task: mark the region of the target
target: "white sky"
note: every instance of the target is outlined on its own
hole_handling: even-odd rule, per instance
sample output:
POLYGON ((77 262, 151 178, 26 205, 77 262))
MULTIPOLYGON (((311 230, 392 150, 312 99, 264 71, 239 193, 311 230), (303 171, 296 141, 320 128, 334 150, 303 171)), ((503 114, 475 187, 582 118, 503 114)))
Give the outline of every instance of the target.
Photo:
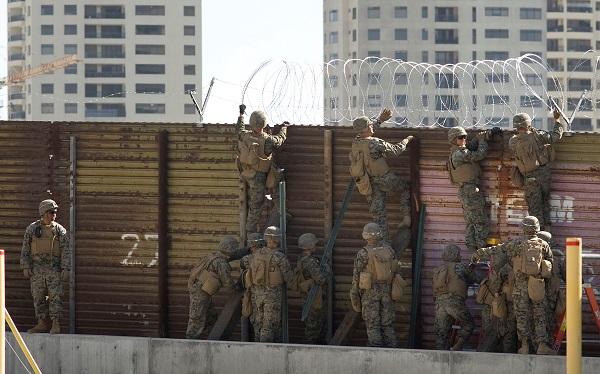
MULTIPOLYGON (((203 93, 198 89, 197 101, 202 106, 210 81, 214 77, 216 81, 207 103, 203 123, 232 123, 236 121, 238 106, 241 100, 243 87, 248 79, 263 62, 272 59, 302 63, 306 62, 315 63, 322 61, 323 42, 322 29, 322 0, 262 0, 258 1, 238 0, 202 0, 202 27, 203 49, 202 54, 203 93)), ((0 0, 0 78, 7 75, 6 23, 7 0, 0 0)), ((6 107, 7 99, 7 91, 5 87, 0 92, 0 120, 7 119, 6 107)))

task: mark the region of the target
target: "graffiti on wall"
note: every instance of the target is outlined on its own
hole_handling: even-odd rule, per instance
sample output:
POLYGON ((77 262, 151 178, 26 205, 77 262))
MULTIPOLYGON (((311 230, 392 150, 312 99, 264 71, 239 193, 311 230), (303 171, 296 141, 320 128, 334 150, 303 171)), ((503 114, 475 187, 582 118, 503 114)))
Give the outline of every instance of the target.
POLYGON ((121 261, 121 265, 141 265, 149 267, 156 266, 158 261, 158 234, 145 234, 139 235, 135 233, 126 233, 121 236, 121 240, 131 242, 131 246, 126 258, 121 261))

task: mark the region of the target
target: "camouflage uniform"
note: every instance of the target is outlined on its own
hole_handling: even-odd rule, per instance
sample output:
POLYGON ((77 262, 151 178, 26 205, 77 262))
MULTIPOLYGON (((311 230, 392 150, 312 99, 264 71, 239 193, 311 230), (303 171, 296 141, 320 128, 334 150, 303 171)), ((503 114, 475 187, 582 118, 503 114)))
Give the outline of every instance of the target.
MULTIPOLYGON (((391 170, 381 176, 369 176, 372 189, 372 194, 367 197, 367 204, 375 222, 381 227, 382 231, 383 239, 390 242, 390 238, 387 220, 387 196, 400 195, 400 211, 403 216, 410 216, 410 192, 409 185, 398 177, 391 170)), ((406 150, 408 141, 404 140, 394 145, 376 137, 364 137, 358 136, 353 139, 353 144, 364 142, 368 142, 371 160, 375 160, 392 155, 398 156, 406 150)), ((380 127, 381 123, 378 119, 372 118, 374 131, 380 127)))
MULTIPOLYGON (((473 251, 487 245, 487 238, 489 231, 489 215, 486 206, 484 194, 481 188, 479 177, 477 177, 460 184, 458 194, 463 210, 464 219, 466 223, 465 241, 468 248, 473 251)), ((487 157, 488 145, 487 141, 475 138, 465 147, 452 146, 450 158, 453 166, 456 168, 464 164, 477 162, 487 157)))
MULTIPOLYGON (((505 318, 501 319, 495 316, 491 317, 490 323, 494 324, 497 332, 501 339, 502 348, 504 353, 517 353, 517 333, 516 318, 513 301, 506 299, 507 314, 505 318)), ((489 282, 490 293, 502 295, 503 291, 503 287, 508 285, 509 281, 509 276, 514 271, 505 254, 496 254, 492 261, 492 275, 489 282)))
MULTIPOLYGON (((309 254, 304 254, 299 256, 297 263, 298 268, 303 272, 303 276, 305 280, 313 279, 315 283, 321 287, 322 295, 327 295, 328 289, 328 280, 331 275, 328 266, 321 268, 319 259, 309 254)), ((305 329, 304 342, 308 344, 322 344, 326 343, 325 339, 326 327, 325 318, 327 309, 324 305, 317 309, 314 305, 309 312, 305 320, 305 329)), ((302 306, 306 303, 307 294, 302 292, 302 306)))
MULTIPOLYGON (((198 339, 204 331, 210 332, 219 316, 212 303, 212 296, 202 290, 202 283, 198 276, 192 275, 188 285, 188 289, 190 297, 189 318, 186 334, 186 339, 198 339)), ((215 256, 205 269, 211 273, 216 274, 222 287, 233 290, 235 286, 235 282, 232 278, 228 257, 224 254, 220 252, 215 252, 208 256, 215 256)))
MULTIPOLYGON (((260 217, 261 210, 265 201, 267 172, 257 171, 251 176, 242 175, 248 187, 247 193, 248 209, 246 225, 246 233, 248 234, 257 232, 257 228, 260 217)), ((287 135, 287 129, 284 125, 277 135, 269 135, 265 134, 264 154, 271 155, 274 150, 282 146, 286 139, 287 135)), ((244 115, 239 115, 236 125, 236 130, 238 141, 243 141, 246 134, 254 132, 245 129, 244 120, 244 115)), ((279 192, 278 188, 273 188, 271 196, 275 205, 273 209, 279 211, 279 192)))
POLYGON ((264 254, 273 253, 269 265, 269 272, 274 272, 278 269, 282 274, 284 283, 273 285, 268 285, 258 286, 253 284, 250 288, 251 293, 252 315, 252 320, 255 336, 255 341, 264 342, 274 342, 279 332, 282 318, 283 286, 292 280, 293 274, 288 258, 277 248, 263 247, 256 252, 248 255, 241 259, 240 266, 243 269, 250 269, 252 261, 256 253, 264 254))
MULTIPOLYGON (((523 188, 528 209, 530 215, 537 217, 539 221, 541 230, 550 225, 550 203, 549 201, 550 193, 551 171, 548 163, 539 166, 536 170, 525 172, 519 168, 524 177, 524 184, 523 188)), ((527 141, 527 138, 534 138, 540 149, 546 145, 555 143, 562 138, 563 128, 561 122, 556 122, 553 131, 548 132, 536 129, 532 129, 526 133, 514 135, 509 141, 509 149, 515 158, 517 154, 517 143, 527 141)))
MULTIPOLYGON (((452 325, 455 319, 460 322, 461 328, 457 334, 458 341, 461 341, 459 350, 462 350, 462 344, 469 340, 474 328, 474 320, 466 305, 464 297, 454 292, 449 291, 438 293, 434 289, 435 311, 435 316, 434 329, 436 337, 436 349, 443 350, 448 350, 450 347, 450 338, 452 330, 452 325)), ((443 253, 444 266, 450 266, 454 263, 454 270, 459 280, 465 283, 465 286, 476 283, 480 283, 481 277, 469 266, 460 262, 460 251, 455 248, 451 251, 447 249, 451 246, 456 248, 453 244, 446 247, 443 253)))
MULTIPOLYGON (((397 262, 394 250, 384 241, 380 241, 372 244, 368 244, 358 251, 354 263, 351 293, 359 293, 362 307, 362 316, 366 326, 368 342, 366 346, 395 348, 397 345, 396 335, 393 326, 395 319, 395 312, 394 303, 391 298, 391 284, 372 282, 371 288, 366 290, 359 288, 359 283, 360 273, 366 270, 369 263, 369 259, 368 250, 375 248, 382 248, 391 251, 392 257, 390 261, 397 262)), ((383 228, 380 225, 382 233, 383 228)))
POLYGON ((43 320, 47 318, 48 312, 51 319, 62 319, 62 298, 64 289, 61 280, 61 271, 65 269, 69 270, 71 265, 70 256, 70 247, 69 240, 66 229, 61 225, 53 221, 50 226, 45 226, 41 220, 37 220, 28 226, 25 233, 21 252, 20 263, 21 269, 29 269, 32 274, 30 278, 35 313, 37 320, 43 320), (58 246, 57 251, 50 254, 32 254, 32 243, 36 238, 35 232, 45 227, 53 229, 53 235, 58 238, 58 246), (46 295, 48 298, 48 306, 46 306, 46 295))

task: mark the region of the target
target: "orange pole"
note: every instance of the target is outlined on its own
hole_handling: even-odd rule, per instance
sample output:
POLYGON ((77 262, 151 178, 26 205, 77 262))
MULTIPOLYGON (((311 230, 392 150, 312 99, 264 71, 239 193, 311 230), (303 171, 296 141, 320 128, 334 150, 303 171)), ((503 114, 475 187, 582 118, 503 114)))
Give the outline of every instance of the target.
POLYGON ((5 331, 5 316, 3 312, 5 309, 5 251, 2 249, 0 249, 0 311, 2 311, 0 314, 0 324, 1 328, 0 345, 0 374, 5 374, 5 340, 6 336, 5 331))
POLYGON ((581 238, 566 238, 566 261, 567 299, 568 313, 566 314, 567 320, 567 327, 566 372, 570 374, 581 374, 582 370, 582 339, 581 335, 582 327, 582 262, 581 251, 582 249, 581 238))

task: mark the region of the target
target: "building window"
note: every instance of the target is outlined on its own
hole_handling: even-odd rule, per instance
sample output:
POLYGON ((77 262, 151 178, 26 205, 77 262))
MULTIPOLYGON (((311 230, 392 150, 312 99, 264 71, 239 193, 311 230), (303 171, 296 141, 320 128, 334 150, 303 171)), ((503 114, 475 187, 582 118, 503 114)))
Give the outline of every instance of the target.
POLYGON ((77 25, 64 25, 64 35, 77 35, 77 25))
POLYGON ((454 51, 436 51, 435 54, 435 63, 438 64, 454 64, 458 63, 458 52, 454 51))
POLYGON ((424 28, 422 30, 422 40, 428 40, 428 29, 424 28))
POLYGON ((126 117, 126 111, 125 104, 105 104, 89 103, 85 103, 85 117, 126 117))
POLYGON ((195 34, 195 26, 190 26, 184 25, 184 35, 187 36, 194 36, 195 34))
POLYGON ((163 6, 152 6, 140 5, 136 5, 135 10, 135 14, 138 15, 164 16, 165 14, 165 7, 163 6))
POLYGON ((337 97, 332 97, 330 100, 330 109, 337 109, 338 107, 339 102, 339 98, 337 97))
POLYGON ((352 85, 355 86, 359 83, 358 82, 357 74, 353 74, 352 77, 352 85))
POLYGON ((523 74, 523 77, 526 84, 532 86, 541 86, 542 84, 542 79, 539 75, 535 74, 523 74))
POLYGON ((52 44, 42 44, 41 47, 41 54, 44 55, 53 55, 54 53, 54 45, 52 44))
POLYGON ((395 29, 395 40, 407 40, 407 29, 405 28, 401 28, 403 29, 395 29))
POLYGON ((194 56, 195 54, 195 45, 184 45, 184 55, 189 55, 194 56))
POLYGON ((398 107, 406 107, 407 105, 407 95, 401 94, 403 95, 395 95, 395 106, 398 107))
POLYGON ((356 19, 357 14, 356 7, 352 8, 352 19, 356 19))
POLYGON ((459 88, 459 82, 458 77, 454 74, 450 73, 447 73, 443 74, 437 74, 435 75, 436 87, 439 88, 459 88))
POLYGON ((491 83, 508 83, 509 81, 509 74, 505 73, 501 74, 497 73, 490 73, 486 74, 486 82, 491 83))
POLYGON ((73 64, 73 65, 68 66, 64 68, 64 74, 77 74, 77 64, 73 64))
POLYGON ((195 16, 195 7, 193 6, 184 6, 184 16, 195 16))
POLYGON ((163 25, 136 25, 136 35, 165 35, 165 26, 163 25))
POLYGON ((53 35, 54 33, 54 26, 52 25, 41 25, 41 35, 53 35))
POLYGON ((371 108, 377 108, 381 107, 381 96, 379 95, 368 95, 368 106, 371 108))
POLYGON ((542 100, 534 96, 520 96, 520 106, 523 107, 541 108, 542 106, 542 100))
POLYGON ((486 95, 484 104, 489 105, 508 105, 509 103, 509 96, 507 95, 486 95))
POLYGON ((136 74, 165 74, 165 65, 163 64, 136 64, 135 66, 135 70, 136 74))
POLYGON ((379 19, 380 17, 380 7, 368 7, 367 10, 367 18, 372 19, 379 19))
POLYGON ((367 53, 368 57, 368 61, 372 62, 376 62, 381 56, 381 52, 379 51, 368 51, 367 53))
POLYGON ((542 12, 541 8, 520 8, 520 18, 523 19, 542 19, 542 12))
POLYGON ((422 9, 422 18, 428 18, 428 8, 425 6, 423 6, 422 9))
POLYGON ((334 44, 338 43, 338 32, 330 32, 329 37, 329 44, 334 44))
POLYGON ((378 73, 369 73, 368 76, 368 81, 369 85, 379 85, 380 83, 380 74, 378 73))
POLYGON ((506 7, 486 7, 485 10, 485 16, 506 17, 508 17, 508 8, 506 7))
POLYGON ((75 5, 64 5, 64 15, 77 15, 77 6, 75 5))
POLYGON ((126 97, 126 93, 122 84, 85 84, 85 97, 126 97))
POLYGON ((41 5, 41 15, 53 15, 53 5, 41 5))
POLYGON ((428 51, 422 51, 422 62, 423 62, 427 63, 428 61, 428 51))
POLYGON ((194 65, 184 65, 184 75, 195 75, 196 73, 196 66, 194 65))
POLYGON ((422 95, 421 98, 421 103, 424 108, 427 108, 428 106, 428 95, 422 95))
POLYGON ((509 38, 509 30, 507 29, 486 29, 485 32, 485 38, 492 38, 505 39, 509 38))
POLYGON ((188 94, 190 92, 195 92, 196 88, 195 84, 184 84, 184 93, 188 94))
POLYGON ((53 94, 54 92, 54 86, 53 84, 49 84, 45 83, 47 84, 41 84, 41 93, 44 94, 53 94))
POLYGON ((394 83, 397 85, 404 85, 408 84, 408 80, 407 75, 406 73, 395 73, 394 78, 394 83))
POLYGON ((395 6, 394 11, 394 17, 398 19, 406 19, 407 17, 407 7, 405 6, 395 6))
POLYGON ((77 112, 77 103, 65 103, 64 108, 65 113, 68 114, 76 114, 77 112))
POLYGON ((41 113, 46 114, 53 114, 54 112, 54 103, 42 103, 41 106, 41 113))
POLYGON ((338 77, 337 75, 333 75, 329 77, 329 84, 330 88, 334 88, 338 86, 338 77))
POLYGON ((398 60, 407 61, 408 59, 408 55, 407 51, 403 50, 405 51, 395 51, 395 59, 398 60))
POLYGON ((338 20, 338 10, 330 10, 329 13, 329 22, 337 22, 338 20))
POLYGON ((542 31, 540 30, 520 30, 520 41, 541 41, 542 39, 542 31))
POLYGON ((136 56, 137 55, 165 55, 165 45, 136 44, 135 49, 136 56))
POLYGON ((329 55, 329 59, 330 63, 335 64, 337 64, 337 62, 333 60, 338 60, 339 58, 339 57, 338 53, 332 53, 329 55))
POLYGON ((355 42, 357 41, 357 31, 358 30, 354 29, 352 31, 352 41, 355 42))
POLYGON ((184 114, 194 114, 197 112, 194 104, 184 104, 184 114))
POLYGON ((75 83, 66 83, 64 86, 64 90, 65 94, 76 94, 77 92, 77 84, 75 83))
POLYGON ((490 60, 507 60, 509 56, 509 52, 499 51, 486 51, 485 54, 485 59, 490 60))
POLYGON ((165 104, 161 104, 151 103, 147 104, 141 103, 136 103, 136 113, 139 114, 165 114, 165 104))
POLYGON ((590 118, 574 118, 570 128, 574 131, 592 131, 592 123, 590 118))
POLYGON ((373 41, 380 40, 380 29, 368 29, 368 39, 369 41, 373 41))
POLYGON ((71 54, 77 54, 77 44, 65 44, 64 47, 64 53, 68 55, 71 54))

